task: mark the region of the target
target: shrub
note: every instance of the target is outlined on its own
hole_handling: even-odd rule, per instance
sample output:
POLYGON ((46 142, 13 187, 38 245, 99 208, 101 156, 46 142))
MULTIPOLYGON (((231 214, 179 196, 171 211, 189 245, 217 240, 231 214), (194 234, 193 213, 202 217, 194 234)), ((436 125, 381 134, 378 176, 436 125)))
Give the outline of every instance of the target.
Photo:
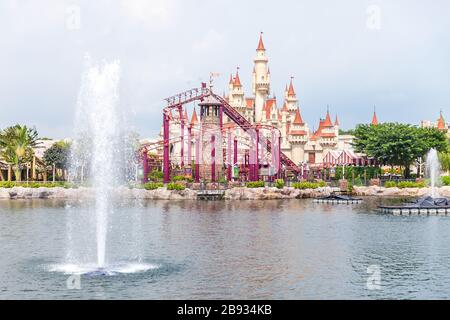
POLYGON ((398 188, 422 188, 426 186, 425 183, 426 182, 418 182, 406 181, 402 181, 397 184, 398 188))
POLYGON ((15 183, 11 181, 1 181, 0 183, 0 187, 3 188, 11 188, 15 186, 15 183))
POLYGON ((148 178, 153 181, 162 181, 163 179, 163 172, 158 170, 154 170, 148 174, 148 178))
POLYGON ((316 189, 320 187, 323 187, 327 184, 323 181, 322 181, 318 183, 316 182, 297 182, 292 185, 295 189, 316 189))
POLYGON ((396 182, 392 181, 386 181, 384 185, 385 188, 391 188, 396 187, 396 182))
POLYGON ((149 183, 145 183, 143 186, 145 190, 154 190, 160 188, 164 186, 163 183, 157 182, 147 182, 149 183))
POLYGON ((226 178, 222 177, 218 180, 218 183, 225 184, 228 182, 226 178))
POLYGON ((285 185, 285 183, 283 179, 276 179, 275 182, 275 187, 279 189, 283 189, 285 185))
POLYGON ((167 186, 167 190, 184 190, 185 188, 185 186, 181 184, 174 182, 170 183, 168 183, 167 186))
POLYGON ((246 185, 247 188, 260 188, 265 186, 265 185, 264 181, 250 181, 252 182, 247 182, 246 185))
POLYGON ((350 194, 351 193, 353 192, 353 184, 352 183, 348 183, 347 190, 350 194))
POLYGON ((450 176, 444 176, 443 175, 442 180, 443 185, 448 186, 450 186, 450 176))

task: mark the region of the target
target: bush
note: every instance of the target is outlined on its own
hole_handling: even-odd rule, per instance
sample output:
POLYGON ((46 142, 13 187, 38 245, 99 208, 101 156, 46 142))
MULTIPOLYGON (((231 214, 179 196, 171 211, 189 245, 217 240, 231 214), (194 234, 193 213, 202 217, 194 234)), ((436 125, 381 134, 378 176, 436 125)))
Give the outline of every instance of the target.
POLYGON ((350 193, 354 192, 353 191, 353 184, 352 183, 348 183, 347 191, 350 193))
POLYGON ((15 186, 15 183, 11 181, 1 181, 0 183, 0 187, 3 188, 11 188, 15 186))
POLYGON ((167 190, 184 190, 185 188, 185 186, 181 184, 174 182, 170 183, 168 183, 167 186, 167 190))
POLYGON ((317 189, 317 188, 326 186, 326 183, 323 181, 319 182, 297 182, 292 184, 292 186, 296 189, 317 189))
POLYGON ((386 181, 384 185, 385 188, 392 188, 397 186, 396 183, 397 182, 391 181, 386 181))
POLYGON ((148 174, 148 178, 152 181, 156 182, 164 180, 163 179, 163 172, 158 170, 154 170, 148 174))
POLYGON ((177 175, 172 178, 172 182, 178 182, 183 181, 191 183, 193 182, 193 178, 190 176, 177 175))
POLYGON ((149 183, 145 183, 143 186, 145 190, 154 190, 160 188, 164 186, 164 184, 159 182, 147 182, 149 183))
POLYGON ((425 182, 418 182, 406 181, 402 181, 397 184, 398 189, 399 188, 422 188, 426 186, 425 182))
POLYGON ((247 182, 246 185, 247 188, 260 188, 265 186, 265 185, 264 181, 250 181, 252 182, 247 182))
POLYGON ((443 176, 442 178, 442 182, 444 186, 450 186, 450 176, 443 176))
POLYGON ((16 186, 18 187, 20 186, 26 188, 37 188, 44 187, 51 188, 58 187, 69 188, 73 188, 76 187, 72 184, 65 182, 62 181, 53 183, 53 182, 48 183, 40 182, 29 182, 23 181, 19 182, 15 181, 0 181, 0 188, 11 188, 16 186))
POLYGON ((226 184, 228 182, 226 178, 222 177, 218 180, 218 183, 222 184, 226 184))
POLYGON ((285 183, 283 179, 276 179, 275 182, 275 187, 279 189, 283 189, 285 185, 285 183))

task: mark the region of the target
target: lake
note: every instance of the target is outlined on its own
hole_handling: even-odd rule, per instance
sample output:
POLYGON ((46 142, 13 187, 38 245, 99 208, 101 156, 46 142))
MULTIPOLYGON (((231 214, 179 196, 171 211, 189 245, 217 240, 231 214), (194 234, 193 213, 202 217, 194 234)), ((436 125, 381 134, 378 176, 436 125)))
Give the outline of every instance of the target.
POLYGON ((109 269, 102 273, 87 273, 82 270, 90 261, 94 263, 95 247, 94 230, 89 215, 90 204, 56 200, 21 200, 0 202, 0 298, 5 299, 349 299, 421 299, 450 298, 450 217, 428 216, 396 216, 377 213, 377 205, 388 200, 367 197, 361 205, 333 205, 313 203, 311 199, 264 201, 132 201, 117 204, 113 213, 109 216, 106 255, 109 269))

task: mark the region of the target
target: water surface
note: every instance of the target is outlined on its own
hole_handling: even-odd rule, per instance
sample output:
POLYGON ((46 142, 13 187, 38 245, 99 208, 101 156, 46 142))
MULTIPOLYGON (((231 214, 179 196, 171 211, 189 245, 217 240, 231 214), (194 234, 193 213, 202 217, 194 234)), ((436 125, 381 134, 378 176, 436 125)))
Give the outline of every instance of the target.
MULTIPOLYGON (((54 200, 0 201, 0 298, 69 299, 137 299, 309 299, 450 298, 450 217, 408 217, 377 214, 376 209, 377 199, 366 199, 362 205, 338 205, 316 204, 309 200, 209 202, 187 201, 161 201, 133 202, 117 205, 109 226, 106 252, 108 263, 116 268, 108 275, 80 274, 80 289, 67 289, 67 265, 69 248, 80 241, 68 236, 85 230, 89 240, 89 222, 84 226, 74 222, 84 206, 54 200), (368 268, 374 265, 380 270, 380 290, 369 290, 367 286, 368 268)), ((82 242, 77 249, 88 253, 96 250, 89 241, 82 242)))

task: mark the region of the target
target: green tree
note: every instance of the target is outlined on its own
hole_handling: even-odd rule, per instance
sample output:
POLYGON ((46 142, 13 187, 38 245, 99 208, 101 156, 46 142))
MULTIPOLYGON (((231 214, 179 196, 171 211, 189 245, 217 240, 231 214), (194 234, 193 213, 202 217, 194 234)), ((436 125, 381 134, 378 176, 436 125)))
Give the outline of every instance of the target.
POLYGON ((68 169, 69 164, 70 160, 70 144, 66 142, 62 141, 56 142, 49 148, 44 152, 43 159, 47 166, 52 166, 55 164, 56 168, 64 170, 68 169))
POLYGON ((385 123, 374 126, 372 125, 358 125, 354 132, 355 137, 354 146, 356 151, 365 153, 369 156, 373 157, 381 164, 393 166, 397 165, 405 168, 404 174, 406 178, 410 176, 410 166, 417 158, 422 157, 428 152, 430 148, 434 148, 440 151, 448 149, 448 144, 445 135, 441 132, 435 129, 429 128, 418 128, 412 125, 395 123, 385 123))
POLYGON ((21 172, 23 168, 23 164, 31 161, 34 154, 33 148, 38 147, 38 134, 35 128, 30 128, 18 124, 7 128, 0 132, 0 154, 7 163, 13 166, 16 181, 21 181, 21 172))
POLYGON ((440 153, 439 154, 439 159, 441 164, 442 170, 446 171, 448 173, 450 170, 450 148, 440 153))

